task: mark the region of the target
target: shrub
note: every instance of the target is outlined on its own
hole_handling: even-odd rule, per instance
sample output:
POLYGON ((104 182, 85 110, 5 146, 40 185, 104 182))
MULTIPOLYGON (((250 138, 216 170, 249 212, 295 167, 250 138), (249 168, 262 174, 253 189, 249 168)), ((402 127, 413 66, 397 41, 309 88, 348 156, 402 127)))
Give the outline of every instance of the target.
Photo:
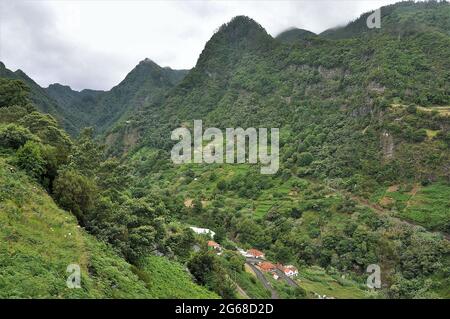
POLYGON ((29 141, 17 151, 16 158, 16 163, 18 167, 26 171, 28 175, 34 178, 39 179, 45 172, 45 167, 46 163, 42 155, 40 145, 33 141, 29 141))
POLYGON ((308 152, 303 152, 305 153, 301 153, 298 157, 298 164, 301 166, 307 166, 312 163, 313 159, 313 158, 312 154, 308 152))
POLYGON ((54 183, 54 195, 56 200, 62 208, 72 212, 77 218, 81 225, 85 226, 87 214, 93 210, 97 191, 96 185, 90 180, 74 170, 65 170, 60 172, 54 183))
POLYGON ((27 86, 20 80, 14 80, 1 78, 0 81, 0 108, 6 107, 14 105, 25 105, 29 102, 28 97, 29 90, 27 86))
POLYGON ((417 107, 414 105, 408 105, 406 110, 407 110, 408 113, 412 114, 416 114, 417 112, 417 107))
POLYGON ((420 129, 416 131, 415 131, 413 136, 413 140, 416 142, 420 142, 424 141, 427 137, 427 133, 425 129, 420 129))

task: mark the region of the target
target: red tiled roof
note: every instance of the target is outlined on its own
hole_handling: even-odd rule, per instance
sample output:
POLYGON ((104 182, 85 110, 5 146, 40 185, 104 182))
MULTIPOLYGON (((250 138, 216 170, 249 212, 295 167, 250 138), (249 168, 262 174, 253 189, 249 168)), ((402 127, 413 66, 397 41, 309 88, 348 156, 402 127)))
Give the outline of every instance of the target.
POLYGON ((259 268, 260 266, 261 270, 266 271, 270 271, 276 269, 276 266, 273 264, 269 262, 263 262, 259 264, 259 268))
POLYGON ((248 253, 253 256, 256 257, 260 257, 265 256, 263 255, 265 254, 260 251, 255 249, 251 249, 247 251, 249 252, 248 253))
POLYGON ((214 241, 208 241, 208 247, 220 247, 220 245, 214 241))
POLYGON ((298 272, 297 268, 295 266, 291 265, 289 265, 285 266, 281 264, 277 264, 277 268, 284 272, 285 273, 290 272, 288 271, 298 272))

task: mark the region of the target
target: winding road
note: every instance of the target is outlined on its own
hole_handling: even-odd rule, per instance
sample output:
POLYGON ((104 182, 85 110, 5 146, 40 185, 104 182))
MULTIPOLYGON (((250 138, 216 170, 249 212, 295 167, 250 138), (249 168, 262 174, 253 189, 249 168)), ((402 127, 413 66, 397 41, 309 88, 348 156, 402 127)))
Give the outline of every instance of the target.
POLYGON ((282 278, 286 281, 288 285, 295 288, 299 287, 298 283, 290 277, 285 274, 284 272, 279 269, 276 269, 275 271, 277 275, 281 278, 282 278))
MULTIPOLYGON (((279 295, 278 294, 264 275, 255 265, 255 258, 247 258, 246 263, 253 271, 256 275, 259 280, 263 285, 265 288, 271 292, 271 299, 279 299, 279 295)), ((256 259, 257 263, 258 262, 262 261, 260 259, 256 259)))

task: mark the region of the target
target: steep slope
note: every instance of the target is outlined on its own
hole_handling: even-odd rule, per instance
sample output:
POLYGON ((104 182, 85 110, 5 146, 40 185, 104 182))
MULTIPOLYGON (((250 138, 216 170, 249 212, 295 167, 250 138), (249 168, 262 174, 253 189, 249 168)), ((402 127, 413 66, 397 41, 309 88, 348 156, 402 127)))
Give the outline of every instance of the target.
POLYGON ((162 257, 150 256, 140 270, 124 261, 110 247, 94 238, 79 227, 73 215, 58 208, 53 201, 39 185, 29 180, 27 176, 12 165, 6 163, 5 158, 0 158, 0 288, 0 298, 215 298, 214 294, 195 284, 181 266, 162 257), (69 275, 66 270, 70 264, 78 264, 81 268, 81 289, 68 289, 65 283, 69 275))
POLYGON ((145 105, 154 103, 161 99, 167 91, 181 81, 187 71, 181 70, 173 70, 169 68, 162 68, 149 59, 145 59, 138 64, 119 84, 107 92, 87 90, 79 92, 71 90, 70 87, 55 84, 48 87, 45 91, 62 106, 80 117, 80 121, 79 128, 89 126, 96 128, 97 133, 101 133, 113 126, 120 120, 125 118, 145 105))
MULTIPOLYGON (((157 193, 173 200, 169 207, 171 216, 184 222, 213 229, 232 247, 228 239, 245 248, 255 247, 264 250, 271 261, 303 265, 319 265, 345 284, 344 277, 353 278, 364 286, 367 265, 376 263, 382 268, 383 296, 394 298, 447 298, 450 294, 448 281, 449 243, 442 234, 449 230, 447 197, 450 178, 450 129, 449 104, 450 37, 429 20, 449 9, 448 3, 427 10, 424 23, 431 32, 390 32, 403 26, 403 15, 391 16, 392 28, 369 33, 356 31, 338 40, 324 38, 293 44, 272 39, 259 24, 246 17, 237 17, 220 29, 205 46, 196 66, 178 85, 139 108, 130 118, 116 126, 107 139, 113 155, 132 150, 123 160, 132 171, 131 186, 123 191, 139 198, 139 203, 151 200, 157 193), (203 119, 205 127, 279 127, 281 132, 281 168, 275 176, 263 176, 253 165, 172 165, 168 152, 171 148, 170 131, 178 126, 191 127, 194 119, 203 119), (399 218, 410 219, 428 229, 404 221, 399 218), (434 216, 428 217, 431 207, 434 216)), ((420 16, 422 4, 409 3, 398 5, 414 17, 420 16)), ((121 167, 118 177, 129 177, 121 167)), ((119 214, 114 223, 127 217, 119 214)), ((142 208, 140 204, 136 209, 139 216, 142 208)), ((113 211, 106 205, 105 214, 113 211)), ((124 186, 119 178, 115 183, 124 186)), ((125 207, 118 207, 116 215, 125 207)), ((147 282, 145 274, 139 277, 147 282)))
POLYGON ((450 35, 450 10, 447 2, 443 1, 426 1, 422 2, 406 1, 397 3, 380 8, 381 24, 381 28, 367 29, 366 19, 374 12, 368 12, 363 14, 357 19, 345 26, 327 30, 321 33, 320 36, 332 39, 340 39, 349 38, 366 34, 367 35, 378 33, 389 33, 399 37, 420 32, 429 32, 438 31, 450 35))
POLYGON ((265 64, 268 59, 277 59, 271 56, 272 51, 278 44, 258 23, 247 17, 239 16, 220 28, 207 43, 198 60, 197 64, 175 88, 171 90, 165 99, 147 107, 129 119, 128 125, 115 129, 114 135, 110 139, 117 142, 111 147, 119 151, 129 147, 124 147, 124 143, 116 143, 130 136, 129 132, 133 132, 133 136, 147 144, 163 148, 167 148, 171 143, 168 137, 172 128, 180 125, 188 120, 200 118, 219 127, 223 127, 225 122, 235 126, 257 121, 263 116, 255 111, 257 106, 242 108, 242 104, 249 104, 250 91, 267 96, 276 85, 274 66, 265 64), (271 77, 261 76, 261 72, 272 73, 271 77))
POLYGON ((82 127, 95 127, 94 119, 98 117, 96 106, 96 102, 101 95, 105 93, 104 91, 89 90, 75 91, 68 86, 64 86, 60 84, 53 84, 44 90, 49 96, 54 99, 60 108, 64 109, 68 116, 74 124, 75 128, 71 135, 76 135, 82 127))
POLYGON ((165 93, 181 81, 186 74, 187 70, 173 70, 169 68, 163 68, 147 58, 138 64, 120 83, 109 91, 83 90, 79 92, 58 83, 51 85, 47 88, 42 88, 22 71, 18 70, 14 72, 7 69, 4 64, 0 62, 0 77, 23 80, 30 89, 30 97, 32 101, 40 111, 53 115, 70 135, 76 136, 83 127, 94 127, 99 135, 115 125, 119 121, 129 116, 144 106, 160 101, 165 93))
POLYGON ((52 114, 61 124, 65 129, 68 132, 73 135, 77 132, 78 128, 76 122, 76 117, 73 116, 69 110, 59 105, 52 97, 47 94, 46 90, 41 87, 33 80, 25 74, 21 69, 14 72, 6 68, 4 64, 0 61, 0 77, 5 78, 22 80, 30 89, 30 98, 41 112, 52 114))
MULTIPOLYGON (((308 43, 302 42, 294 44, 274 40, 254 21, 245 17, 238 17, 219 29, 207 44, 196 65, 179 85, 173 89, 163 101, 143 109, 121 131, 125 137, 132 129, 137 139, 135 148, 129 152, 136 179, 136 187, 162 190, 177 197, 180 202, 197 201, 193 208, 187 206, 180 218, 186 222, 210 228, 243 246, 261 248, 275 261, 331 267, 344 276, 357 276, 362 283, 367 264, 378 263, 385 272, 383 294, 393 298, 448 297, 448 279, 438 264, 448 265, 449 246, 444 236, 429 231, 448 232, 448 208, 445 214, 441 199, 448 193, 450 177, 450 117, 446 116, 450 102, 449 72, 450 68, 450 36, 438 29, 428 32, 417 31, 403 34, 379 31, 369 35, 356 32, 349 38, 335 40, 322 37, 308 43), (193 120, 203 119, 204 127, 279 127, 281 134, 281 168, 275 176, 261 176, 257 168, 250 165, 172 165, 169 152, 173 143, 170 139, 171 130, 180 126, 192 128, 193 120), (412 211, 405 210, 403 199, 414 194, 412 189, 422 183, 427 202, 410 201, 412 211), (434 215, 439 223, 422 223, 430 207, 440 208, 434 215), (387 189, 400 188, 398 203, 389 199, 387 189), (429 230, 398 219, 393 216, 413 219, 429 230), (427 196, 429 184, 437 194, 427 196), (375 210, 380 205, 386 206, 381 210, 375 210), (374 199, 378 192, 384 195, 374 199)), ((431 8, 425 19, 449 9, 449 3, 431 8)), ((419 15, 423 6, 408 2, 406 6, 412 16, 419 15)), ((402 21, 391 20, 392 26, 402 26, 402 21)))
MULTIPOLYGON (((399 39, 396 35, 379 33, 369 39, 355 38, 337 41, 325 40, 313 41, 312 45, 304 43, 293 48, 271 38, 258 23, 244 17, 238 17, 226 25, 222 26, 206 45, 195 67, 162 103, 156 103, 130 119, 130 123, 122 128, 121 137, 132 136, 135 144, 138 139, 145 145, 167 148, 172 144, 168 138, 171 129, 181 125, 188 125, 194 119, 202 119, 206 125, 218 127, 271 127, 290 126, 285 134, 290 135, 292 128, 297 127, 295 135, 314 122, 322 126, 331 126, 325 122, 317 123, 317 117, 321 117, 321 121, 348 121, 346 128, 364 126, 361 130, 371 122, 371 117, 384 114, 383 109, 387 104, 400 101, 404 104, 413 103, 423 106, 432 105, 448 105, 450 101, 450 90, 447 79, 449 75, 449 51, 450 37, 440 32, 412 34, 399 39)), ((410 3, 413 12, 420 11, 420 7, 410 3)), ((437 14, 442 11, 440 7, 433 10, 437 14)), ((356 141, 341 141, 351 145, 356 141)), ((443 9, 447 10, 450 6, 446 4, 443 9)))

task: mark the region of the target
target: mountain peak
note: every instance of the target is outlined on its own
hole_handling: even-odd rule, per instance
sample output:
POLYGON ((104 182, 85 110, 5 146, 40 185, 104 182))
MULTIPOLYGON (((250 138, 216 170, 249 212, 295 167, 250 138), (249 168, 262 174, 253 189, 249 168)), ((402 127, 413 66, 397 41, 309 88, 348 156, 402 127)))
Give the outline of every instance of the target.
POLYGON ((54 90, 60 90, 73 91, 71 87, 67 85, 65 85, 58 83, 52 83, 54 84, 50 84, 47 89, 54 90))
POLYGON ((20 76, 24 76, 28 77, 28 76, 25 72, 20 69, 17 69, 14 73, 20 76))
POLYGON ((139 62, 131 72, 135 71, 136 70, 141 70, 139 71, 145 70, 146 72, 149 71, 158 70, 162 68, 156 63, 152 60, 148 58, 145 58, 139 62))
POLYGON ((197 62, 197 67, 204 68, 204 67, 221 69, 221 63, 231 63, 230 61, 241 58, 245 52, 262 52, 270 50, 274 40, 258 22, 246 16, 236 16, 227 23, 222 25, 206 44, 197 62), (216 57, 224 57, 228 57, 219 62, 216 57))
POLYGON ((221 26, 216 34, 224 35, 231 41, 238 41, 246 38, 258 36, 269 36, 264 28, 258 23, 254 20, 247 16, 240 15, 242 16, 236 16, 230 20, 230 22, 226 23, 221 26))
POLYGON ((157 65, 159 66, 159 65, 149 58, 145 57, 147 58, 145 58, 141 61, 138 63, 141 64, 157 65))

